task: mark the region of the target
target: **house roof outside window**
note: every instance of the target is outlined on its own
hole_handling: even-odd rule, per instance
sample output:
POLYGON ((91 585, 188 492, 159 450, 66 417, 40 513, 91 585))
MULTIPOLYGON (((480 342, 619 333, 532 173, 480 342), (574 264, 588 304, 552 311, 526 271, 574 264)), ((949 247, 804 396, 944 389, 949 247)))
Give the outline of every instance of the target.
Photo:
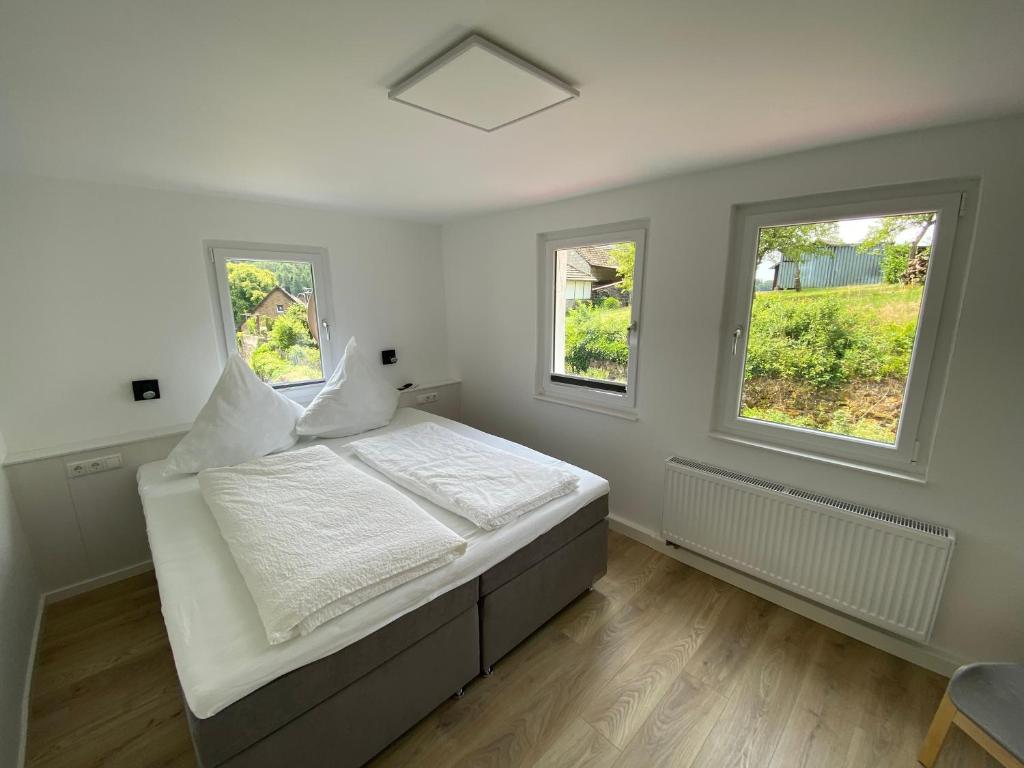
POLYGON ((581 246, 574 249, 589 265, 599 267, 605 267, 617 269, 617 264, 610 254, 611 249, 611 245, 594 245, 592 246, 581 246))
POLYGON ((579 254, 577 249, 570 249, 568 252, 568 260, 566 274, 566 280, 575 281, 597 282, 597 278, 592 274, 590 264, 579 254))
POLYGON ((567 280, 592 282, 601 285, 606 285, 620 280, 616 263, 610 254, 611 245, 598 245, 596 246, 580 246, 568 250, 567 280))

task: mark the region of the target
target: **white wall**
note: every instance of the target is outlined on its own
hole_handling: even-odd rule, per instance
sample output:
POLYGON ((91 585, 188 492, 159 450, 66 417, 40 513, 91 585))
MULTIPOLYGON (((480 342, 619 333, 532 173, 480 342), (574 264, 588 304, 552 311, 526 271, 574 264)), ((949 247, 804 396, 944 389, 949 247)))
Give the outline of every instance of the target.
POLYGON ((1024 316, 1019 298, 1024 287, 1024 117, 913 133, 796 154, 516 211, 446 224, 443 239, 449 337, 454 373, 462 378, 462 414, 467 422, 527 444, 600 473, 610 479, 612 513, 643 528, 659 531, 663 458, 677 453, 947 525, 956 530, 958 543, 933 639, 934 650, 959 659, 1024 658, 1024 507, 1019 485, 1024 448, 1024 316), (982 188, 971 271, 927 484, 921 485, 727 443, 709 436, 731 212, 733 204, 855 188, 960 176, 981 176, 982 188), (650 218, 643 305, 638 401, 640 421, 632 422, 533 399, 537 338, 537 233, 650 218))
POLYGON ((6 363, 1 381, 0 420, 12 455, 191 423, 222 368, 202 241, 216 239, 327 247, 330 255, 336 317, 334 338, 339 354, 351 333, 372 356, 381 348, 397 348, 400 364, 384 370, 395 383, 436 381, 448 377, 439 226, 221 197, 107 185, 0 176, 0 283, 4 318, 0 331, 6 363), (138 378, 160 378, 162 400, 145 403, 133 403, 129 381, 138 378))
MULTIPOLYGON (((25 713, 23 705, 28 671, 33 662, 34 636, 40 601, 40 590, 26 540, 13 502, 4 471, 0 467, 0 765, 9 766, 20 765, 25 713)), ((0 466, 6 454, 3 436, 0 434, 0 466)))
POLYGON ((59 599, 105 582, 130 575, 148 567, 151 558, 136 478, 137 469, 141 464, 166 458, 180 436, 166 436, 6 466, 7 477, 19 510, 25 534, 34 557, 39 582, 50 599, 59 599), (119 469, 73 478, 66 476, 66 462, 81 461, 114 453, 121 454, 123 465, 119 469))

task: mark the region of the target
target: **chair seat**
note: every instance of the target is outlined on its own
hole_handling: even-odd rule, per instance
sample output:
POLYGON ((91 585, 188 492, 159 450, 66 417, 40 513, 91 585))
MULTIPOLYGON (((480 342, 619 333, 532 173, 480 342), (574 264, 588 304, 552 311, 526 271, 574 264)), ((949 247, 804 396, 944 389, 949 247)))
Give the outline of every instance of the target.
POLYGON ((962 666, 951 679, 947 692, 955 707, 1019 760, 1024 761, 1024 665, 1004 663, 980 663, 962 666))

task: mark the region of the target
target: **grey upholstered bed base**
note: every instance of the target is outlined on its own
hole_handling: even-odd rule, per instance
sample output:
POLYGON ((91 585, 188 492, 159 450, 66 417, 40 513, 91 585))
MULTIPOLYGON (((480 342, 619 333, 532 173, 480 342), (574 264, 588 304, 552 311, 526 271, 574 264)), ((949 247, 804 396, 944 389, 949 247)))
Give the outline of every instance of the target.
POLYGON ((280 677, 209 718, 199 719, 185 708, 200 768, 266 768, 295 765, 338 768, 362 765, 480 673, 490 667, 606 573, 607 555, 607 499, 604 495, 477 578, 446 593, 352 645, 325 658, 280 677))
POLYGON ((480 612, 481 664, 485 671, 561 610, 604 574, 607 556, 607 521, 601 521, 557 551, 498 589, 480 598, 480 612))

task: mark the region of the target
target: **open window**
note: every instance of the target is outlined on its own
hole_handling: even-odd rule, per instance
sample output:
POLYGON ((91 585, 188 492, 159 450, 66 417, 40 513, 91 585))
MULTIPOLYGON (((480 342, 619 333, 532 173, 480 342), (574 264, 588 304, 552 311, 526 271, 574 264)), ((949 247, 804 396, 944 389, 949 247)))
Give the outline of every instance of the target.
POLYGON ((261 379, 276 388, 287 389, 293 394, 318 390, 332 369, 330 341, 331 319, 327 259, 323 252, 289 251, 215 245, 209 248, 216 279, 218 301, 227 350, 238 353, 261 379))
POLYGON ((955 323, 960 291, 946 291, 965 192, 954 185, 940 184, 825 197, 788 208, 785 203, 737 207, 734 218, 734 242, 721 351, 714 430, 720 434, 822 458, 921 475, 937 412, 949 350, 936 347, 942 317, 955 323))
POLYGON ((537 395, 544 398, 627 416, 635 414, 641 292, 646 240, 646 224, 634 222, 626 225, 540 236, 542 285, 541 290, 542 319, 539 349, 537 395))

